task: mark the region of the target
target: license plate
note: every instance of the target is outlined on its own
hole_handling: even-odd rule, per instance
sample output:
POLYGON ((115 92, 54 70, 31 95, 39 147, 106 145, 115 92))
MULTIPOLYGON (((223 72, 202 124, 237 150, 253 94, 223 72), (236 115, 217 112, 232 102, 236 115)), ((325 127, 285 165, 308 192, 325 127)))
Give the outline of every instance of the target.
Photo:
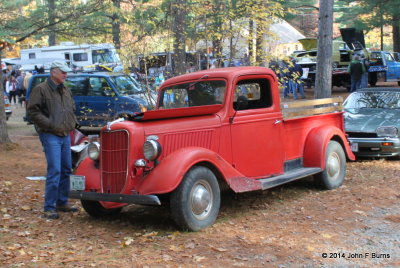
POLYGON ((70 190, 85 190, 85 176, 77 175, 71 175, 70 178, 70 190))
POLYGON ((351 145, 351 150, 354 152, 358 152, 358 143, 351 143, 350 147, 351 145))

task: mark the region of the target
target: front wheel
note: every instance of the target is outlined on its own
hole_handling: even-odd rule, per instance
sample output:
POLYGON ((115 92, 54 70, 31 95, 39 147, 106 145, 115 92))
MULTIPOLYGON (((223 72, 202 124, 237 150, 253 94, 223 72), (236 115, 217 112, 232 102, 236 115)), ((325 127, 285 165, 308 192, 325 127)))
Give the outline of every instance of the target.
POLYGON ((322 172, 314 175, 314 179, 318 187, 329 190, 334 189, 339 187, 343 184, 346 172, 346 160, 344 152, 342 146, 338 142, 334 141, 330 141, 327 148, 325 158, 325 170, 322 172))
POLYGON ((220 189, 216 177, 210 169, 201 166, 197 166, 189 170, 181 183, 175 191, 170 195, 170 207, 172 216, 177 225, 183 229, 183 230, 196 231, 206 228, 214 223, 218 214, 220 206, 220 189))
POLYGON ((118 214, 122 211, 122 207, 109 209, 104 208, 98 201, 86 200, 81 200, 81 204, 84 209, 90 216, 98 218, 99 217, 113 216, 118 214))

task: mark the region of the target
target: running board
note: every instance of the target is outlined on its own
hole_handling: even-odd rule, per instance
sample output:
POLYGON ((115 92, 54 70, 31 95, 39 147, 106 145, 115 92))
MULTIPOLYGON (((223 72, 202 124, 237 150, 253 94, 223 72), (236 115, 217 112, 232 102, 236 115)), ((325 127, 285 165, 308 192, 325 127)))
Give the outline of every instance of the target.
POLYGON ((324 171, 320 168, 300 168, 298 169, 292 170, 281 175, 276 176, 258 180, 262 185, 262 190, 268 189, 271 188, 299 179, 318 173, 324 171))

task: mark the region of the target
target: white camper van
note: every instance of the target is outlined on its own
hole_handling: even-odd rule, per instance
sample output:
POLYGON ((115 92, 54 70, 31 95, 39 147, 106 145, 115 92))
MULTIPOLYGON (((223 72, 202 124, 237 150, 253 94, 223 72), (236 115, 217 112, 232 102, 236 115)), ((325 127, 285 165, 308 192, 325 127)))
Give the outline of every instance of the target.
POLYGON ((119 70, 122 65, 119 57, 114 46, 111 44, 86 44, 76 45, 72 42, 61 42, 60 45, 46 47, 26 49, 21 49, 20 52, 21 59, 15 64, 19 64, 25 70, 34 70, 36 65, 39 69, 42 65, 45 70, 49 68, 52 61, 57 60, 63 60, 67 62, 73 70, 80 70, 91 71, 102 68, 111 72, 115 67, 119 66, 119 70))

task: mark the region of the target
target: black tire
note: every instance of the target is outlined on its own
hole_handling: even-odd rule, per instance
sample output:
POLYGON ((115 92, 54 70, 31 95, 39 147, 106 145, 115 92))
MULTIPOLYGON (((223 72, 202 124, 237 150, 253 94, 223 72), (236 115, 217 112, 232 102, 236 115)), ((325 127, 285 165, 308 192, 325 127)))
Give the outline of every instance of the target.
POLYGON ((315 175, 314 176, 314 180, 316 184, 319 188, 326 189, 331 190, 329 189, 334 189, 339 187, 343 184, 346 173, 346 159, 344 151, 342 147, 338 142, 334 141, 330 141, 327 148, 326 152, 325 161, 326 166, 324 171, 315 175))
POLYGON ((218 215, 220 206, 220 190, 217 179, 211 170, 205 167, 198 166, 189 170, 180 185, 172 193, 170 197, 170 207, 172 216, 177 225, 184 230, 193 231, 198 231, 212 225, 215 221, 218 215))
POLYGON ((400 86, 400 81, 396 82, 398 83, 398 86, 400 86))
POLYGON ((103 217, 112 216, 116 215, 120 213, 122 209, 122 207, 117 208, 109 209, 104 208, 98 201, 86 200, 81 200, 81 204, 84 209, 90 216, 98 218, 99 217, 103 217))

